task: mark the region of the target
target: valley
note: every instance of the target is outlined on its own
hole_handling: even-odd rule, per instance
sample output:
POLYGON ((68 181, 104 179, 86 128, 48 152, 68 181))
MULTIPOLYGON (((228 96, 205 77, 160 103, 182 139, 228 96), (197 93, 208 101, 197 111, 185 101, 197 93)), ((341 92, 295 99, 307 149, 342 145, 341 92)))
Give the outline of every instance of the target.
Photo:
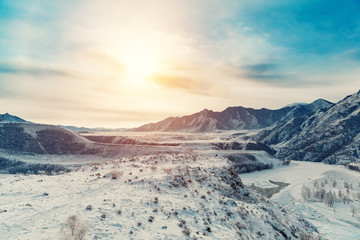
POLYGON ((271 197, 271 200, 289 208, 291 211, 298 214, 316 226, 321 233, 328 239, 350 240, 358 240, 360 233, 360 176, 358 172, 352 171, 343 166, 332 165, 328 165, 321 163, 291 161, 290 165, 258 172, 241 174, 240 177, 246 185, 254 185, 265 189, 274 187, 275 185, 269 182, 270 180, 289 183, 289 185, 271 197), (336 194, 333 206, 329 207, 322 201, 316 199, 312 194, 318 190, 325 189, 326 192, 330 191, 336 194), (311 195, 306 199, 303 198, 302 193, 303 186, 311 189, 311 195), (337 194, 341 191, 349 200, 344 203, 343 198, 337 194), (352 185, 352 189, 347 190, 343 183, 348 183, 352 185))
POLYGON ((1 220, 0 231, 8 239, 60 239, 67 240, 128 238, 135 239, 202 239, 357 239, 360 234, 360 187, 359 172, 348 170, 347 163, 356 171, 357 164, 359 132, 357 128, 359 93, 355 93, 335 104, 320 99, 310 104, 295 104, 276 110, 237 108, 229 108, 220 113, 205 111, 183 118, 169 118, 163 123, 146 125, 144 132, 139 131, 143 128, 103 132, 99 129, 75 132, 60 126, 32 123, 8 114, 4 115, 0 125, 0 183, 1 189, 0 216, 1 220), (184 127, 171 132, 156 126, 173 126, 184 127))

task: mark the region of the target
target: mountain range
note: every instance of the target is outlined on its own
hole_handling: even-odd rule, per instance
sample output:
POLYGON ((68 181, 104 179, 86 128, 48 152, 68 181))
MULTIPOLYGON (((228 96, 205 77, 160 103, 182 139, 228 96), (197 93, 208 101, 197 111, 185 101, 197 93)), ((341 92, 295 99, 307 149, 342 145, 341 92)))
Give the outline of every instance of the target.
MULTIPOLYGON (((264 144, 276 150, 275 156, 280 159, 288 159, 343 164, 356 161, 360 155, 360 90, 335 104, 323 99, 319 99, 309 104, 292 104, 276 110, 239 107, 230 107, 221 112, 217 112, 206 109, 200 112, 191 115, 180 117, 171 117, 158 122, 144 125, 132 130, 137 131, 168 132, 214 132, 230 130, 258 130, 257 134, 251 136, 250 140, 264 144)), ((34 142, 39 141, 39 136, 35 136, 30 142, 24 140, 30 137, 22 131, 18 131, 24 137, 14 138, 12 148, 18 146, 23 139, 25 143, 22 148, 32 146, 33 152, 44 152, 44 148, 34 142)), ((25 120, 7 113, 0 116, 0 122, 18 122, 27 124, 25 120)), ((0 128, 7 133, 24 128, 24 125, 10 129, 4 125, 0 128)), ((12 138, 3 139, 0 144, 8 146, 12 138)), ((46 130, 46 134, 41 137, 47 139, 50 133, 46 130)), ((77 153, 82 153, 81 148, 73 150, 77 153)), ((64 128, 57 128, 61 133, 65 133, 64 128)), ((59 148, 56 152, 63 152, 59 148)), ((79 138, 78 134, 72 136, 79 138)), ((46 152, 52 151, 45 148, 46 152)), ((249 136, 245 136, 249 141, 249 136)))
POLYGON ((359 160, 360 154, 360 91, 346 97, 335 104, 323 99, 319 99, 309 104, 292 104, 276 110, 263 109, 256 109, 240 107, 230 107, 221 112, 216 112, 206 109, 200 112, 190 115, 181 117, 169 118, 159 122, 147 124, 135 129, 137 131, 174 131, 197 132, 214 132, 226 130, 260 130, 259 133, 251 137, 251 140, 262 143, 277 150, 276 157, 282 159, 324 162, 334 164, 345 164, 359 160))
POLYGON ((191 115, 180 117, 173 117, 167 118, 159 122, 147 124, 135 129, 135 131, 148 131, 171 132, 211 132, 224 130, 260 129, 287 122, 293 118, 313 113, 319 110, 326 109, 335 104, 323 99, 319 99, 309 104, 297 104, 289 105, 277 110, 272 110, 264 108, 260 109, 247 108, 239 106, 240 107, 229 107, 221 112, 217 112, 205 109, 202 111, 191 115))

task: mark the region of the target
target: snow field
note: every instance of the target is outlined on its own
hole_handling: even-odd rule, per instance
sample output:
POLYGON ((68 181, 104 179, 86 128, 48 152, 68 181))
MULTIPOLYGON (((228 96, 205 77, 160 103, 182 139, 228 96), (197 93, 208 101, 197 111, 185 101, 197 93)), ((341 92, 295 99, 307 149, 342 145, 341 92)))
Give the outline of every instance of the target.
POLYGON ((311 225, 277 205, 243 187, 241 181, 232 171, 226 159, 201 155, 183 153, 179 154, 160 154, 137 157, 128 157, 79 167, 72 172, 54 176, 40 175, 1 175, 0 182, 1 191, 0 200, 0 231, 3 239, 59 239, 62 235, 61 229, 68 218, 75 215, 89 226, 85 239, 283 239, 287 237, 294 240, 296 236, 310 236, 314 229, 311 225), (85 210, 90 205, 93 210, 85 210))

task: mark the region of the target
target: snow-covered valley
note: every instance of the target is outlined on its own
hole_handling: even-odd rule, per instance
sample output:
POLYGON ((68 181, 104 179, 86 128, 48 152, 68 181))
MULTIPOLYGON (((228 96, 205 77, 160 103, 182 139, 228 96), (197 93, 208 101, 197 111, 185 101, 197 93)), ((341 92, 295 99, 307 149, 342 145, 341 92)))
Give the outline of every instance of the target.
POLYGON ((290 165, 272 169, 249 173, 241 174, 240 177, 246 185, 254 184, 257 186, 265 188, 274 187, 269 181, 270 180, 289 183, 290 184, 281 191, 273 196, 271 199, 283 206, 285 206, 295 213, 298 214, 315 225, 322 234, 329 239, 344 240, 357 240, 360 236, 360 184, 360 173, 352 171, 345 167, 340 165, 328 165, 320 163, 292 161, 290 165), (318 200, 311 196, 306 201, 302 196, 302 187, 307 187, 313 192, 319 189, 323 189, 335 193, 336 198, 332 207, 327 206, 324 202, 318 200), (342 201, 345 195, 349 201, 342 201), (339 191, 342 192, 343 198, 339 196, 339 191), (348 182, 349 188, 345 187, 348 182))
MULTIPOLYGON (((139 132, 103 133, 83 133, 84 136, 95 136, 99 142, 84 140, 98 148, 110 149, 115 154, 66 154, 22 154, 14 155, 3 152, 0 157, 16 164, 2 170, 4 174, 10 169, 15 173, 18 167, 16 161, 22 161, 36 167, 38 162, 66 167, 70 172, 58 170, 54 171, 45 164, 45 170, 0 175, 0 232, 5 239, 144 239, 356 239, 359 234, 359 221, 357 217, 359 185, 358 174, 341 166, 304 162, 284 162, 272 157, 270 148, 247 139, 258 131, 236 131, 213 133, 143 133, 139 132), (339 197, 334 203, 334 207, 329 207, 314 197, 315 193, 304 200, 302 196, 303 186, 308 187, 312 193, 321 188, 313 187, 316 179, 326 192, 340 189, 348 199, 344 205, 339 197), (282 186, 280 193, 274 194, 270 200, 251 189, 253 184, 260 188, 275 187, 268 180, 291 184, 282 186), (351 189, 344 188, 345 182, 351 183, 351 189), (332 187, 334 179, 338 186, 332 187), (326 174, 327 184, 323 179, 326 174), (355 208, 354 217, 351 211, 355 208)), ((75 135, 73 141, 83 136, 75 135)))

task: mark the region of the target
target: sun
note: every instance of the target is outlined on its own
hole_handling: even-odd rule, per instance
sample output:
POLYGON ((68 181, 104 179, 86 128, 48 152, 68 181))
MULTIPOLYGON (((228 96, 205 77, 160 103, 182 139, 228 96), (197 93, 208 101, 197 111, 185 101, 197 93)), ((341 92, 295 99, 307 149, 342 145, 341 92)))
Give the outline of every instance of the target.
POLYGON ((124 65, 126 69, 127 80, 131 83, 136 85, 145 83, 147 77, 155 73, 158 69, 158 65, 156 61, 156 56, 153 51, 145 46, 141 45, 133 45, 127 47, 122 53, 121 61, 124 65))

